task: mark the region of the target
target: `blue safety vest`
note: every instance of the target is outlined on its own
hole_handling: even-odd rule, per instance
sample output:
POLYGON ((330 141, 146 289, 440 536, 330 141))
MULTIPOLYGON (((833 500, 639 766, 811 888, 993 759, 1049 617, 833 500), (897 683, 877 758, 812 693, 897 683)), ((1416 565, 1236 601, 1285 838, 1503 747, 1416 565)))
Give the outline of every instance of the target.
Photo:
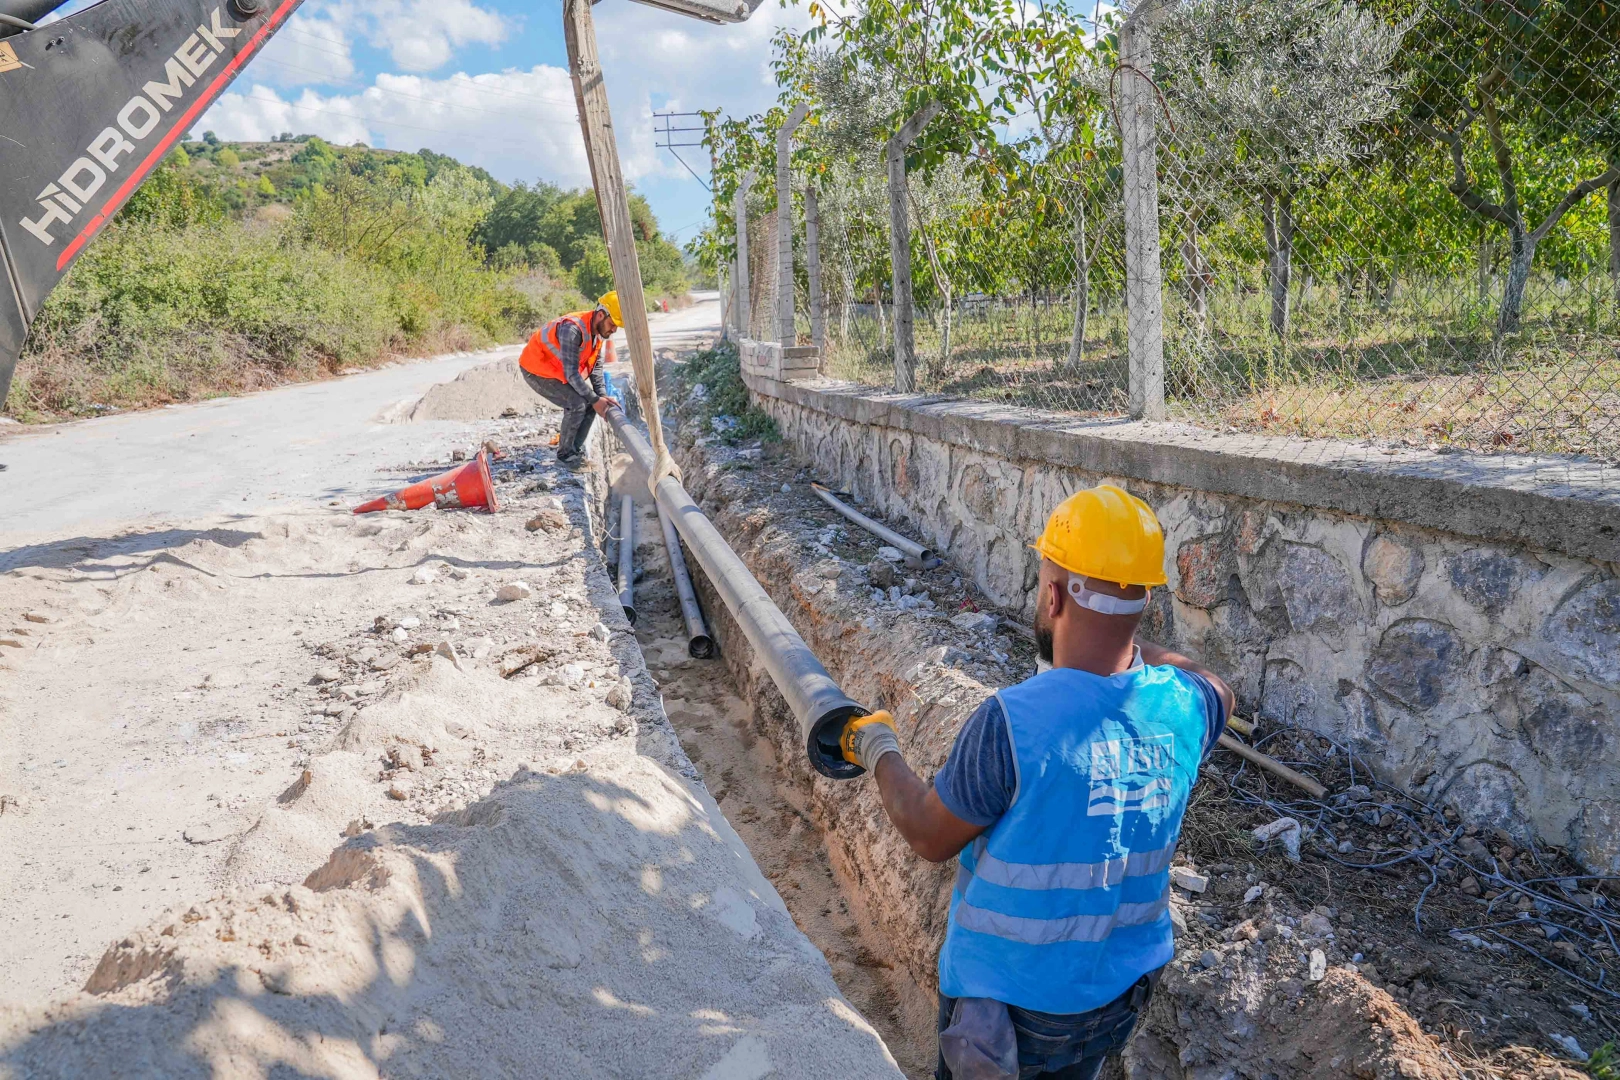
POLYGON ((963 850, 939 963, 941 992, 948 997, 986 997, 1034 1011, 1063 1014, 1083 1013, 1107 1004, 1174 955, 1169 907, 1169 869, 1192 786, 1210 734, 1210 712, 1203 692, 1188 674, 1170 666, 1138 666, 1108 678, 1066 667, 1044 672, 999 693, 1017 770, 1013 803, 994 825, 963 850))

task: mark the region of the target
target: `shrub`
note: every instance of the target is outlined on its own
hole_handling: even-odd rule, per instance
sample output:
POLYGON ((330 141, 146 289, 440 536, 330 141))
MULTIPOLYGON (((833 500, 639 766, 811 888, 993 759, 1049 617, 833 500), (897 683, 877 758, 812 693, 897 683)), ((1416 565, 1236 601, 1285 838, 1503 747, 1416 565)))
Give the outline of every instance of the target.
POLYGON ((679 380, 685 390, 689 409, 697 415, 706 434, 714 435, 730 446, 753 437, 775 442, 781 437, 773 419, 752 404, 740 372, 740 357, 733 343, 723 342, 714 348, 696 353, 677 369, 679 380))

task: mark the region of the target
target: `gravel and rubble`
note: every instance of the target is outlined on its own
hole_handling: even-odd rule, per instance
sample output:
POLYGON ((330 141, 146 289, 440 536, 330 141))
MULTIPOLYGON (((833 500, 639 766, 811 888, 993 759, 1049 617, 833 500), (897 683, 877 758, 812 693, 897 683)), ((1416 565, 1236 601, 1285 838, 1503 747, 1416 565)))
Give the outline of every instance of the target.
MULTIPOLYGON (((1217 752, 1206 767, 1186 822, 1173 891, 1179 950, 1123 1067, 1131 1078, 1507 1078, 1575 1080, 1579 1056, 1614 1038, 1610 884, 1582 877, 1567 852, 1501 850, 1512 842, 1458 826, 1454 816, 1376 784, 1345 750, 1298 729, 1259 729, 1258 745, 1327 785, 1330 797, 1320 805, 1228 753, 1217 752), (1526 947, 1565 967, 1564 972, 1525 953, 1526 947)), ((939 768, 961 724, 985 696, 1032 673, 1035 652, 1026 632, 992 609, 948 567, 910 570, 813 496, 810 475, 777 444, 702 438, 684 424, 678 454, 690 490, 851 697, 895 713, 907 758, 925 777, 939 768)), ((716 619, 723 655, 754 706, 753 728, 774 745, 779 768, 826 839, 835 869, 869 947, 890 960, 909 1025, 932 1035, 936 959, 952 871, 916 860, 884 817, 869 781, 832 782, 813 774, 804 759, 798 728, 731 623, 716 619)))
MULTIPOLYGON (((522 420, 492 427, 505 454, 493 464, 503 513, 386 512, 355 518, 338 506, 233 521, 229 533, 156 555, 131 543, 96 586, 84 587, 82 559, 31 576, 20 602, 50 620, 56 643, 7 667, 1 716, 9 723, 44 706, 75 660, 116 684, 116 661, 164 672, 197 716, 187 733, 152 724, 140 744, 169 765, 137 807, 150 816, 174 812, 145 858, 160 876, 182 853, 207 864, 142 907, 106 910, 109 932, 84 967, 64 972, 81 990, 0 1003, 0 1076, 531 1075, 744 1077, 899 1076, 883 1042, 847 1001, 703 786, 678 742, 600 560, 604 471, 559 468, 548 445, 549 424, 522 420), (163 796, 188 783, 208 785, 205 811, 163 796), (224 647, 194 674, 182 655, 208 640, 224 647), (148 626, 121 625, 134 610, 148 626)), ((40 782, 13 816, 8 773, 0 842, 25 847, 42 882, 62 858, 38 828, 73 818, 72 791, 40 782)), ((86 795, 106 806, 118 785, 121 730, 70 703, 61 722, 82 727, 86 795)), ((120 715, 163 709, 144 682, 121 692, 120 715)))

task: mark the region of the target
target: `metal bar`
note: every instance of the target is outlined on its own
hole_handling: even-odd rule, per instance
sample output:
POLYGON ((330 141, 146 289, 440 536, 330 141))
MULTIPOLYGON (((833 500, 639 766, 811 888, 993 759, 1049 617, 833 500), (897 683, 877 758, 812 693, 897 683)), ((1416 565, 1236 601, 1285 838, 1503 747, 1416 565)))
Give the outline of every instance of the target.
POLYGON ((670 566, 688 636, 688 652, 692 658, 709 659, 714 655, 714 644, 707 627, 692 584, 678 535, 668 514, 661 505, 655 503, 670 566))
POLYGON ((822 501, 846 518, 902 552, 906 557, 908 565, 915 569, 925 569, 939 564, 939 560, 932 551, 877 522, 842 502, 827 488, 819 484, 812 483, 811 487, 822 501))
MULTIPOLYGON (((845 695, 793 627, 674 476, 664 476, 652 490, 658 505, 665 511, 797 719, 812 766, 823 775, 839 780, 859 776, 865 770, 844 760, 837 743, 848 720, 871 712, 845 695)), ((646 438, 633 426, 621 409, 610 407, 606 416, 628 453, 643 467, 651 468, 654 454, 646 438)))
POLYGON ((634 556, 635 536, 634 517, 635 512, 633 496, 626 494, 621 499, 619 526, 618 570, 619 600, 628 621, 634 626, 637 615, 634 605, 634 556))

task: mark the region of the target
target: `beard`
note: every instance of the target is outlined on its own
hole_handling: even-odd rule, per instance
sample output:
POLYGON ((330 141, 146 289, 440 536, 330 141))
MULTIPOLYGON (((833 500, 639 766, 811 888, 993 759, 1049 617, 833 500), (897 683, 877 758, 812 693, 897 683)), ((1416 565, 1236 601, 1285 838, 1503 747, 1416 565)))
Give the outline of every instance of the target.
POLYGON ((1039 658, 1049 665, 1054 664, 1054 642, 1052 625, 1043 605, 1036 611, 1033 628, 1039 658))

